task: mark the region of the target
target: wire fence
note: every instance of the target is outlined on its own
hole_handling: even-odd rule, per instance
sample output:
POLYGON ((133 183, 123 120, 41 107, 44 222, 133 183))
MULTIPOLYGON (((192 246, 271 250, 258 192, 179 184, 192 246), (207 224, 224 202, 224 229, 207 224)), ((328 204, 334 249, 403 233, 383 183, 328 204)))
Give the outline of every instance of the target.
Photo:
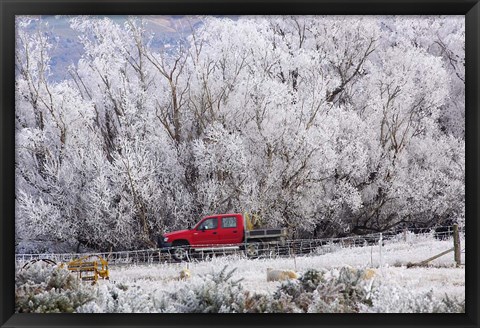
MULTIPOLYGON (((263 258, 275 258, 312 255, 321 255, 333 252, 340 249, 376 245, 380 243, 397 242, 401 241, 410 242, 424 238, 435 238, 441 240, 447 240, 453 238, 453 225, 420 231, 411 230, 395 231, 337 238, 305 239, 300 239, 281 241, 274 241, 250 244, 206 245, 190 245, 187 254, 187 261, 202 261, 213 256, 237 255, 242 257, 263 258)), ((109 265, 119 266, 124 265, 152 263, 170 263, 178 261, 173 255, 178 248, 171 247, 167 249, 156 248, 128 251, 85 253, 71 253, 55 254, 51 253, 37 254, 16 254, 17 267, 23 265, 27 262, 38 259, 48 259, 57 262, 67 262, 85 256, 99 256, 108 260, 109 265)), ((460 229, 461 240, 464 240, 464 229, 460 229)), ((466 252, 463 247, 462 252, 466 252)))

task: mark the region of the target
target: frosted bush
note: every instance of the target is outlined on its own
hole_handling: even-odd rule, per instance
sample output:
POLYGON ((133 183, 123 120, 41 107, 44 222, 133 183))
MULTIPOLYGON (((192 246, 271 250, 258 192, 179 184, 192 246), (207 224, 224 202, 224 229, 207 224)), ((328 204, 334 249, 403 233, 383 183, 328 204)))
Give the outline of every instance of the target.
POLYGON ((74 279, 68 270, 57 265, 52 265, 42 261, 38 261, 33 263, 29 264, 28 263, 21 269, 17 272, 16 277, 16 285, 18 286, 24 284, 28 282, 36 284, 47 283, 54 287, 58 288, 62 285, 71 283, 74 279))
POLYGON ((108 313, 148 313, 155 312, 152 300, 151 294, 144 291, 138 286, 126 286, 106 285, 107 291, 106 295, 111 296, 107 300, 108 304, 106 308, 108 313))
POLYGON ((443 298, 435 298, 433 294, 433 290, 426 292, 416 292, 411 290, 405 289, 390 285, 382 285, 374 292, 372 306, 368 308, 366 307, 362 307, 363 312, 388 313, 465 313, 465 300, 459 300, 455 298, 451 298, 447 295, 443 298))
POLYGON ((154 313, 158 312, 171 313, 211 313, 234 312, 243 312, 245 294, 239 282, 231 280, 234 270, 227 272, 226 267, 219 272, 210 274, 191 280, 176 291, 165 294, 154 291, 146 291, 138 286, 119 283, 115 284, 109 283, 97 287, 93 293, 94 300, 78 308, 77 312, 86 313, 98 312, 111 313, 154 313))
POLYGON ((176 292, 168 294, 161 304, 171 303, 169 310, 173 310, 173 312, 190 313, 214 313, 237 312, 243 312, 245 298, 245 294, 239 280, 235 281, 231 279, 235 269, 227 272, 226 265, 220 272, 204 275, 201 280, 192 281, 192 283, 181 288, 176 292))
POLYGON ((16 297, 16 303, 18 312, 52 313, 71 313, 75 312, 76 308, 88 302, 92 299, 91 292, 86 289, 80 288, 77 290, 73 290, 53 289, 42 291, 36 287, 30 288, 27 287, 21 291, 25 293, 20 297, 16 297))
POLYGON ((348 267, 344 267, 339 270, 326 271, 308 270, 296 281, 287 281, 281 284, 276 291, 271 296, 259 295, 252 295, 248 294, 245 307, 246 312, 308 313, 338 313, 359 312, 361 304, 371 305, 370 299, 373 288, 373 279, 366 279, 366 270, 359 270, 348 267))
POLYGON ((321 272, 316 270, 308 270, 298 279, 301 284, 304 290, 308 291, 306 292, 311 292, 315 290, 322 282, 325 282, 324 273, 321 272))
POLYGON ((86 304, 77 309, 77 312, 82 313, 154 313, 163 311, 163 306, 159 308, 155 305, 153 294, 152 292, 148 292, 135 285, 128 285, 120 283, 105 283, 107 284, 97 286, 93 292, 93 301, 86 304))
POLYGON ((95 301, 91 301, 82 305, 77 308, 76 313, 104 313, 104 309, 98 305, 95 301))
POLYGON ((45 262, 39 261, 19 270, 16 275, 15 306, 16 312, 57 313, 68 313, 75 312, 76 308, 92 300, 92 287, 84 284, 80 281, 66 269, 60 266, 47 265, 45 262))
POLYGON ((76 277, 60 266, 48 266, 43 263, 37 263, 18 272, 16 283, 16 312, 28 312, 51 313, 57 312, 98 313, 356 313, 360 312, 375 313, 454 313, 465 312, 465 300, 448 297, 436 297, 432 291, 420 292, 396 285, 394 281, 378 279, 374 270, 363 268, 354 268, 347 266, 339 268, 317 270, 311 269, 306 271, 296 280, 290 280, 280 283, 275 291, 246 291, 240 281, 232 278, 237 269, 227 270, 227 266, 216 272, 193 276, 187 281, 174 280, 173 288, 167 290, 163 288, 153 289, 145 285, 106 281, 102 281, 95 285, 79 281, 76 277))
POLYGON ((302 278, 302 284, 311 291, 312 286, 318 285, 312 293, 312 300, 307 309, 308 312, 330 313, 335 312, 359 312, 359 304, 370 304, 370 299, 374 281, 373 279, 368 279, 367 270, 361 269, 355 269, 348 267, 343 267, 339 270, 333 270, 324 274, 315 274, 315 272, 308 272, 302 278))

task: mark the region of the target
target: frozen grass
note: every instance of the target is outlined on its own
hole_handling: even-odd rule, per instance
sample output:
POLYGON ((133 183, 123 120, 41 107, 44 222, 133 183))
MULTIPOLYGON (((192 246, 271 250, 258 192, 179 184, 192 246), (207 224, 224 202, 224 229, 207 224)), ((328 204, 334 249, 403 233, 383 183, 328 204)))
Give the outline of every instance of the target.
MULTIPOLYGON (((118 313, 185 312, 369 312, 377 313, 402 312, 412 313, 453 312, 465 312, 465 266, 455 267, 453 251, 433 261, 426 267, 407 268, 407 263, 418 263, 453 247, 452 240, 437 240, 430 236, 409 235, 406 240, 401 237, 386 241, 380 250, 380 245, 351 248, 329 247, 331 252, 320 255, 299 256, 293 258, 249 259, 236 255, 217 257, 202 262, 180 263, 162 263, 139 265, 110 265, 110 281, 100 281, 96 286, 80 282, 65 267, 48 265, 40 261, 28 269, 18 271, 16 285, 16 305, 19 312, 99 312, 118 313), (267 282, 267 268, 293 270, 300 274, 300 280, 292 282, 267 282), (187 267, 192 275, 189 279, 180 279, 180 272, 187 267), (311 278, 316 275, 320 277, 313 290, 304 289, 316 280, 311 278)), ((322 254, 324 250, 318 250, 322 254)))
MULTIPOLYGON (((413 263, 422 261, 451 248, 453 244, 452 240, 440 241, 428 236, 408 236, 407 241, 400 240, 386 241, 382 249, 382 255, 380 259, 380 246, 373 246, 338 249, 334 252, 321 255, 290 258, 264 259, 256 259, 252 260, 237 256, 218 257, 202 262, 167 264, 137 265, 125 267, 111 267, 111 280, 123 283, 134 284, 145 290, 160 293, 173 292, 185 285, 194 283, 204 275, 221 270, 225 265, 230 269, 236 269, 231 279, 243 279, 242 284, 246 290, 262 293, 270 293, 277 289, 280 282, 266 282, 266 271, 268 267, 275 269, 289 269, 294 270, 301 274, 310 269, 333 269, 342 267, 346 265, 359 268, 375 268, 377 280, 393 285, 415 291, 426 291, 433 290, 434 295, 439 296, 447 295, 465 298, 465 267, 455 268, 453 251, 431 262, 428 267, 406 268, 409 262, 413 263), (188 266, 192 274, 192 279, 185 281, 178 280, 179 272, 188 266)), ((462 263, 464 263, 464 254, 462 254, 462 263)))

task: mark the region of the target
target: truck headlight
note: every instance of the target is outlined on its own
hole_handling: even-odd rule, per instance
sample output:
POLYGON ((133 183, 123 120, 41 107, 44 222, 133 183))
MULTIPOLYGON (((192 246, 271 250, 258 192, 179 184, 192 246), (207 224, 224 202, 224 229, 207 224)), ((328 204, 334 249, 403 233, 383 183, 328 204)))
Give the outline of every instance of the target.
POLYGON ((164 242, 168 242, 168 237, 164 237, 163 240, 164 242))

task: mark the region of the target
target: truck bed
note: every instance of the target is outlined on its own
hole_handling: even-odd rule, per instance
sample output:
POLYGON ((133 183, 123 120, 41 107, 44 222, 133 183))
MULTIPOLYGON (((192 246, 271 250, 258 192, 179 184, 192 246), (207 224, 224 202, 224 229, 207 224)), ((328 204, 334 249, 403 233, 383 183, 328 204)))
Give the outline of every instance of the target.
POLYGON ((266 228, 264 229, 258 229, 250 230, 245 232, 245 237, 247 240, 250 239, 257 239, 272 238, 286 236, 287 234, 287 229, 283 228, 266 228))

